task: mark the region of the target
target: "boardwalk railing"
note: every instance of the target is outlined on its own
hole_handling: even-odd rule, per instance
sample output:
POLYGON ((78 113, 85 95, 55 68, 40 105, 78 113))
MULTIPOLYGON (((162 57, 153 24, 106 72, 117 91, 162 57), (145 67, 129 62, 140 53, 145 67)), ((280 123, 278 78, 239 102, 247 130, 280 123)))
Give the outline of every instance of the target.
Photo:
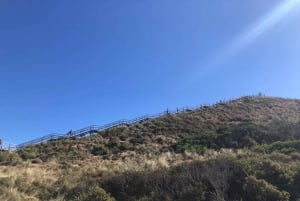
MULTIPOLYGON (((220 101, 210 105, 203 105, 196 107, 186 107, 172 111, 170 110, 153 115, 146 115, 142 116, 129 120, 122 119, 122 120, 117 121, 101 126, 97 126, 95 125, 83 128, 75 131, 71 131, 66 134, 52 134, 39 138, 20 144, 12 146, 8 145, 5 146, 11 149, 19 149, 26 146, 33 144, 38 144, 44 142, 65 138, 77 138, 94 135, 101 131, 104 131, 115 127, 127 125, 128 126, 133 125, 133 124, 146 121, 167 115, 175 114, 180 113, 186 112, 192 110, 198 109, 203 110, 210 106, 210 107, 214 107, 220 105, 233 102, 236 100, 232 99, 225 101, 227 100, 220 101)), ((256 96, 247 96, 247 98, 252 99, 263 97, 260 95, 256 96)))
POLYGON ((15 150, 17 146, 16 144, 7 142, 2 142, 2 144, 0 146, 0 150, 15 150))
MULTIPOLYGON (((164 112, 153 115, 146 115, 142 116, 129 120, 122 119, 122 120, 117 121, 101 126, 97 126, 95 125, 83 128, 75 131, 71 131, 66 134, 55 134, 57 133, 47 135, 39 138, 22 143, 15 146, 14 149, 19 149, 32 144, 41 144, 39 143, 66 138, 77 138, 94 135, 101 131, 104 131, 113 128, 126 125, 129 126, 138 123, 146 121, 166 115, 171 114, 175 114, 181 112, 182 112, 187 109, 185 107, 184 109, 173 111, 168 110, 164 112)), ((188 108, 191 109, 193 108, 188 108)))

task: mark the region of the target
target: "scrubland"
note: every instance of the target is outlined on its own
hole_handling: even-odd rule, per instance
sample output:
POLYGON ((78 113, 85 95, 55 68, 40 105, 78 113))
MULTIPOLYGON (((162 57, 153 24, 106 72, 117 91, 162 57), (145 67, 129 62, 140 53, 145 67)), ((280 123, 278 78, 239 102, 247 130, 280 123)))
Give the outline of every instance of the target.
POLYGON ((77 139, 62 139, 25 147, 14 152, 2 151, 0 155, 0 200, 18 201, 29 200, 50 200, 54 201, 63 200, 85 201, 102 200, 138 200, 142 201, 167 200, 190 201, 194 200, 237 201, 276 201, 300 201, 300 100, 258 96, 260 97, 244 97, 229 101, 224 101, 208 106, 201 106, 194 110, 187 110, 177 114, 167 114, 161 117, 131 125, 118 127, 103 131, 94 136, 77 139))

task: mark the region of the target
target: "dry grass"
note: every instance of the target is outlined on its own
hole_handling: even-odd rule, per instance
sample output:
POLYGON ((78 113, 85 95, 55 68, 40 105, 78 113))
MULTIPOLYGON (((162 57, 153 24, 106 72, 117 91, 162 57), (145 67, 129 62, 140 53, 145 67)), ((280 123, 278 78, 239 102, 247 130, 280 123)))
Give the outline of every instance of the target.
MULTIPOLYGON (((241 98, 228 103, 181 113, 176 115, 169 115, 146 122, 130 126, 121 127, 102 132, 98 135, 93 137, 73 140, 64 140, 47 143, 29 148, 28 153, 33 153, 37 155, 35 159, 44 160, 33 164, 29 158, 27 162, 22 162, 14 166, 0 166, 0 201, 13 200, 19 201, 28 200, 43 200, 40 193, 49 189, 55 191, 55 185, 59 185, 60 189, 70 189, 77 185, 84 178, 90 178, 97 177, 98 179, 128 171, 153 171, 162 168, 170 168, 177 165, 194 161, 203 161, 225 156, 230 157, 243 156, 244 152, 243 150, 222 149, 218 151, 214 150, 208 150, 203 155, 186 151, 180 154, 170 151, 172 146, 181 138, 193 134, 202 132, 206 130, 216 130, 218 127, 226 125, 230 126, 249 119, 254 122, 260 122, 267 123, 274 120, 283 121, 300 121, 300 101, 287 99, 273 98, 241 98), (96 155, 90 151, 96 147, 110 148, 109 153, 96 155), (127 147, 121 147, 122 143, 127 143, 127 147), (119 150, 114 152, 114 148, 119 150), (109 145, 114 143, 117 145, 109 145)), ((299 159, 299 154, 293 154, 289 158, 276 155, 274 157, 287 160, 299 159)), ((63 200, 63 195, 58 195, 53 201, 63 200)))
MULTIPOLYGON (((66 188, 71 189, 73 188, 85 178, 97 178, 97 180, 130 171, 154 171, 160 169, 167 169, 185 163, 200 161, 208 161, 212 159, 234 157, 241 156, 250 154, 243 150, 223 149, 219 151, 211 150, 206 151, 203 155, 187 152, 180 154, 176 154, 172 152, 167 152, 156 155, 152 154, 143 155, 135 153, 126 153, 127 157, 114 160, 104 160, 99 157, 90 158, 86 160, 73 161, 73 163, 68 163, 62 164, 54 160, 46 163, 34 164, 26 162, 16 166, 0 166, 0 180, 6 178, 8 182, 8 185, 0 187, 0 200, 6 201, 10 200, 23 201, 35 201, 42 200, 37 189, 29 190, 31 186, 38 184, 44 188, 50 187, 54 185, 58 182, 60 183, 60 189, 66 188)), ((61 195, 51 201, 63 201, 63 195, 61 195)), ((281 156, 279 160, 283 160, 281 156)))
POLYGON ((121 157, 117 160, 105 160, 99 157, 90 158, 86 160, 74 161, 70 163, 61 164, 53 160, 49 162, 45 163, 34 164, 30 162, 24 162, 16 166, 0 166, 0 179, 8 181, 5 191, 16 200, 38 200, 35 193, 32 191, 30 195, 24 193, 29 187, 37 184, 47 187, 54 185, 59 180, 63 178, 64 182, 67 182, 70 188, 76 184, 75 180, 80 180, 81 177, 85 175, 95 175, 101 173, 103 175, 116 174, 128 171, 136 171, 155 170, 161 168, 168 168, 186 162, 201 160, 217 157, 225 153, 221 152, 217 152, 211 150, 202 155, 187 152, 183 154, 176 154, 171 152, 167 152, 156 155, 153 154, 141 155, 134 153, 122 153, 128 157, 121 157))
POLYGON ((0 166, 0 180, 7 181, 6 186, 2 186, 1 189, 4 193, 2 195, 1 200, 33 200, 31 201, 39 200, 35 194, 28 195, 24 191, 28 188, 38 183, 43 186, 49 186, 56 182, 61 174, 58 170, 58 168, 52 164, 51 165, 47 164, 33 164, 29 162, 25 162, 21 164, 16 166, 0 166))

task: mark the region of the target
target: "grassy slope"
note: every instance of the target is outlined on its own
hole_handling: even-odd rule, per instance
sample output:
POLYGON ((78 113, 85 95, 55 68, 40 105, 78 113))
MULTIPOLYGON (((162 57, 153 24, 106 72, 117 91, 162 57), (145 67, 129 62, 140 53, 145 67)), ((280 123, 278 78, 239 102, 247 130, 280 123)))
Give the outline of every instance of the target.
POLYGON ((0 160, 0 200, 90 200, 89 196, 100 196, 102 200, 113 200, 105 191, 111 194, 118 200, 196 200, 250 200, 251 196, 255 194, 254 200, 293 200, 300 199, 300 195, 297 190, 300 186, 300 100, 265 97, 244 97, 232 101, 194 110, 190 110, 174 115, 166 115, 162 117, 130 126, 119 127, 102 132, 95 136, 81 139, 70 139, 55 141, 27 147, 15 153, 0 153, 0 160))
MULTIPOLYGON (((272 125, 273 130, 279 122, 290 123, 295 123, 300 121, 300 100, 263 97, 244 97, 225 103, 221 103, 208 107, 204 107, 194 110, 190 110, 174 115, 166 115, 162 117, 130 126, 124 126, 101 132, 96 136, 80 139, 73 140, 69 139, 46 143, 39 145, 27 147, 20 152, 24 159, 30 159, 39 158, 45 161, 54 158, 64 160, 72 160, 88 158, 95 156, 107 157, 112 158, 112 157, 119 158, 123 153, 123 157, 130 156, 132 152, 142 154, 150 153, 155 154, 168 151, 180 151, 177 145, 180 140, 190 137, 208 135, 208 136, 217 135, 218 139, 210 139, 210 143, 205 145, 207 148, 229 148, 234 147, 232 142, 235 140, 239 141, 241 136, 234 136, 231 138, 221 139, 221 135, 228 133, 242 133, 234 128, 243 128, 249 132, 264 131, 261 135, 267 136, 272 130, 264 126, 272 125), (217 143, 211 143, 212 140, 217 140, 217 143), (230 141, 230 143, 224 144, 225 141, 230 141)), ((254 145, 258 143, 268 143, 273 142, 266 140, 259 142, 259 139, 250 139, 254 145)), ((201 137, 199 140, 204 141, 201 137)), ((274 138, 275 141, 279 139, 274 138)))

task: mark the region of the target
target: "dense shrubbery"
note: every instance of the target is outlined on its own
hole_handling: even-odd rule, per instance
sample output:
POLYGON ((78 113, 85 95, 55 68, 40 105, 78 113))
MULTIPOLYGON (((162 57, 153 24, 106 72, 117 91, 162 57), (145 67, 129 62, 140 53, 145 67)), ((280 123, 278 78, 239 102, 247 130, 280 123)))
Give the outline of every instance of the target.
POLYGON ((14 152, 8 151, 1 151, 0 154, 0 165, 16 165, 22 162, 22 160, 18 154, 14 152))
POLYGON ((250 148, 255 146, 255 150, 258 151, 268 153, 276 151, 283 153, 291 153, 300 150, 300 141, 294 139, 300 139, 300 123, 292 123, 284 122, 278 123, 278 122, 266 125, 257 124, 248 122, 229 127, 221 127, 215 131, 207 131, 202 133, 196 134, 192 134, 179 140, 176 144, 172 146, 175 152, 179 152, 190 151, 199 153, 203 153, 207 148, 212 149, 230 148, 237 149, 246 148, 250 148), (262 146, 257 146, 262 144, 266 144, 262 146))
MULTIPOLYGON (((74 187, 70 188, 63 183, 59 182, 47 191, 43 188, 36 186, 34 191, 40 194, 38 197, 48 200, 57 196, 54 192, 59 192, 67 200, 92 200, 95 198, 99 200, 113 200, 110 194, 118 200, 205 200, 241 200, 245 201, 264 200, 280 200, 284 201, 289 200, 297 200, 299 198, 299 173, 300 165, 297 169, 292 165, 286 165, 279 161, 287 159, 278 157, 279 162, 275 162, 270 159, 265 160, 265 157, 271 158, 271 156, 250 155, 240 157, 221 157, 200 162, 187 163, 171 168, 162 168, 157 170, 137 171, 129 171, 119 174, 104 175, 99 173, 100 177, 96 177, 87 175, 80 175, 72 182, 78 182, 74 187), (54 190, 56 188, 64 191, 54 190), (53 192, 51 194, 45 192, 53 192)), ((62 178, 60 181, 70 180, 66 174, 66 178, 62 178)))
POLYGON ((278 190, 276 187, 261 179, 256 179, 255 177, 251 176, 246 178, 246 181, 243 187, 244 195, 244 200, 253 201, 289 201, 289 196, 290 196, 288 192, 278 190))
POLYGON ((204 162, 197 162, 182 165, 169 169, 162 169, 152 172, 128 172, 108 179, 100 182, 101 186, 108 192, 109 192, 118 200, 233 200, 254 201, 258 200, 267 201, 271 201, 275 200, 282 201, 295 200, 299 199, 299 171, 294 169, 292 165, 290 166, 277 162, 268 161, 264 162, 263 158, 251 157, 247 159, 248 164, 236 159, 225 157, 211 160, 204 162), (249 170, 254 169, 254 171, 249 170))
MULTIPOLYGON (((211 107, 202 107, 196 110, 187 110, 181 113, 174 115, 166 115, 159 118, 143 122, 129 126, 123 126, 99 132, 99 135, 88 138, 78 139, 68 139, 49 142, 34 146, 27 147, 19 151, 19 155, 25 160, 30 160, 34 158, 39 158, 43 161, 48 161, 52 158, 63 161, 68 160, 80 160, 94 155, 106 157, 128 151, 135 151, 142 153, 169 151, 173 151, 180 153, 187 151, 199 153, 203 153, 207 149, 234 148, 232 149, 251 148, 257 145, 273 143, 277 141, 283 141, 300 139, 300 115, 296 112, 299 104, 293 100, 289 100, 272 98, 261 98, 245 97, 231 102, 218 104, 211 107), (169 142, 160 144, 155 141, 154 136, 159 136, 161 135, 170 138, 169 142)), ((280 151, 286 153, 293 152, 295 149, 288 148, 280 151)))
POLYGON ((300 150, 300 140, 296 140, 292 141, 290 140, 288 141, 278 141, 271 144, 267 144, 254 147, 254 149, 252 150, 262 153, 270 153, 274 152, 288 154, 295 152, 299 152, 300 150))
POLYGON ((161 168, 157 170, 137 171, 127 171, 123 173, 115 175, 109 175, 101 178, 85 177, 73 188, 66 192, 65 197, 68 200, 84 200, 91 195, 96 196, 95 186, 99 189, 103 188, 106 191, 100 190, 104 195, 110 197, 107 193, 111 194, 116 200, 145 200, 168 200, 172 201, 197 200, 201 201, 220 200, 233 200, 254 201, 258 200, 267 201, 271 201, 275 200, 282 201, 286 201, 290 200, 295 201, 299 198, 299 173, 300 165, 296 169, 291 165, 286 165, 282 162, 274 162, 269 159, 264 162, 263 157, 259 157, 250 154, 239 159, 235 157, 221 157, 205 161, 188 163, 169 168, 161 168))
POLYGON ((154 171, 142 172, 127 172, 123 174, 112 177, 100 182, 102 187, 108 192, 109 192, 118 200, 181 200, 211 200, 215 197, 222 197, 226 199, 232 199, 241 197, 241 193, 237 193, 241 190, 242 183, 246 175, 239 164, 229 159, 221 159, 207 162, 197 162, 176 167, 169 169, 162 169, 154 171), (231 193, 234 189, 236 194, 231 193))
POLYGON ((0 178, 0 200, 56 200, 91 201, 96 200, 111 201, 115 200, 148 201, 162 200, 171 201, 208 201, 212 200, 265 201, 300 201, 300 116, 296 111, 300 106, 299 102, 288 101, 293 107, 289 108, 282 99, 245 98, 234 101, 228 104, 219 104, 212 107, 203 107, 197 110, 188 110, 175 116, 169 114, 159 118, 130 126, 124 126, 100 132, 99 135, 80 139, 63 139, 25 147, 15 152, 0 151, 0 165, 16 165, 13 169, 19 166, 22 170, 18 177, 11 174, 6 178, 0 178), (32 178, 28 169, 28 164, 46 169, 53 168, 52 177, 45 179, 44 175, 39 178, 32 178), (135 156, 141 167, 136 168, 127 163, 127 159, 135 156), (171 152, 172 157, 161 160, 162 152, 171 152), (85 161, 96 165, 80 170, 84 165, 85 161), (124 163, 124 167, 115 170, 111 170, 114 165, 124 163), (156 157, 157 161, 148 161, 149 157, 156 157), (194 159, 201 159, 201 161, 189 162, 194 159), (57 164, 52 167, 51 162, 57 164))
MULTIPOLYGON (((249 201, 260 200, 271 201, 275 200, 284 201, 290 200, 295 201, 300 198, 299 190, 300 186, 300 161, 295 161, 292 156, 280 154, 277 155, 271 154, 262 155, 257 153, 250 152, 232 156, 220 155, 216 158, 212 157, 205 160, 186 163, 168 168, 150 169, 143 171, 128 171, 116 173, 106 173, 102 170, 81 172, 83 173, 71 176, 72 172, 71 166, 66 165, 61 167, 65 173, 56 182, 52 184, 36 181, 29 183, 22 177, 13 180, 9 178, 0 178, 0 192, 7 193, 4 195, 8 196, 9 188, 13 187, 24 195, 30 195, 34 194, 39 200, 60 200, 60 199, 77 201, 102 200, 110 201, 117 200, 142 200, 146 201, 159 200, 182 201, 197 200, 201 201, 220 200, 238 200, 249 201)), ((26 200, 24 196, 21 200, 26 200)))
POLYGON ((69 201, 114 201, 116 200, 104 191, 106 190, 104 190, 98 186, 94 185, 96 186, 86 186, 83 188, 79 189, 77 188, 73 189, 70 191, 65 195, 65 199, 69 201))
POLYGON ((202 154, 206 151, 208 147, 211 148, 213 144, 214 144, 217 137, 217 134, 214 132, 208 132, 208 133, 197 135, 186 137, 182 139, 175 145, 173 147, 176 152, 180 152, 182 153, 185 151, 189 151, 198 153, 202 154))

